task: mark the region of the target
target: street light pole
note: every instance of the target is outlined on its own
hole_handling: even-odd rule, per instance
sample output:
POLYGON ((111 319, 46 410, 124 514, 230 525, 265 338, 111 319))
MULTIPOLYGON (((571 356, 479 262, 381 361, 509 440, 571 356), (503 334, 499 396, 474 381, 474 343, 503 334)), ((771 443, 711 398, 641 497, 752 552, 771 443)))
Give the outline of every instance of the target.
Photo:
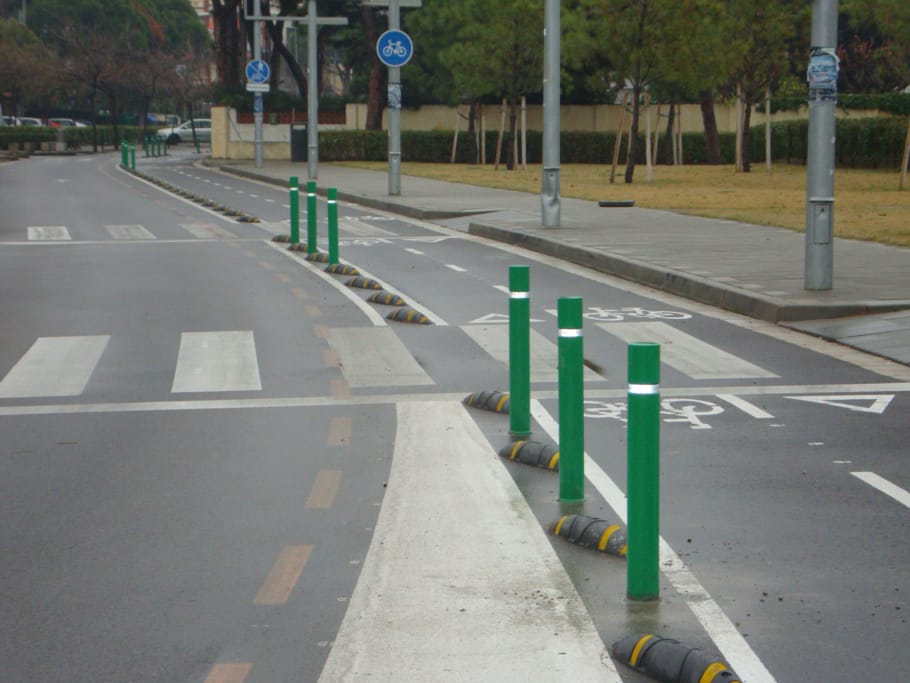
MULTIPOLYGON (((261 92, 254 92, 254 136, 255 158, 255 168, 263 168, 263 98, 261 92)), ((262 27, 261 6, 258 0, 253 3, 254 8, 253 23, 254 28, 253 33, 253 42, 254 60, 261 60, 261 31, 262 27)))
POLYGON ((308 152, 307 157, 308 179, 315 180, 318 176, 318 91, 317 16, 316 0, 309 0, 307 19, 307 138, 308 152))
POLYGON ((561 219, 560 192, 560 37, 561 33, 560 10, 560 0, 545 0, 544 59, 543 91, 543 169, 541 185, 541 217, 543 227, 559 227, 561 219))
MULTIPOLYGON (((388 67, 388 118, 389 140, 388 165, 388 192, 390 196, 397 196, 401 194, 401 82, 400 67, 388 67)), ((389 0, 388 18, 389 30, 400 30, 400 11, 399 0, 389 0)))
POLYGON ((809 108, 809 132, 807 166, 807 206, 806 215, 804 288, 808 290, 831 290, 833 285, 833 273, 834 189, 836 112, 838 59, 836 55, 837 36, 838 0, 813 0, 810 59, 807 73, 809 108))

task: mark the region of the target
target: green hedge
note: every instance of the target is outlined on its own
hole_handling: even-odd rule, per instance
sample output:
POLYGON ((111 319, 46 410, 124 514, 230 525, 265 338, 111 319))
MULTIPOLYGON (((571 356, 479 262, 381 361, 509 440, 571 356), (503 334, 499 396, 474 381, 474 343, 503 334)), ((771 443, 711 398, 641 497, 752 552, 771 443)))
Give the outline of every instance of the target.
MULTIPOLYGON (((854 168, 899 168, 907 127, 907 118, 884 117, 861 119, 836 119, 836 158, 838 166, 854 168)), ((387 148, 388 137, 386 131, 332 131, 319 134, 320 158, 329 161, 356 160, 385 161, 388 155, 387 148)), ((607 164, 612 162, 615 133, 593 133, 564 131, 561 136, 561 163, 607 164)), ((401 139, 403 161, 444 163, 451 160, 453 131, 403 131, 401 139)), ((808 146, 808 120, 772 123, 772 159, 801 165, 806 162, 808 146)), ((683 134, 683 160, 685 164, 703 164, 708 161, 704 133, 694 132, 683 134)), ((750 128, 751 159, 754 164, 765 160, 765 129, 763 124, 750 128)), ((455 161, 461 163, 474 163, 476 158, 472 140, 464 133, 459 135, 455 161)), ((542 134, 538 131, 528 131, 528 163, 539 164, 542 158, 542 134)), ((722 164, 732 164, 735 160, 735 133, 722 133, 720 139, 722 164)), ((486 135, 486 163, 494 163, 498 132, 488 131, 486 135)), ((636 163, 645 164, 645 137, 640 134, 636 150, 636 163)), ((661 136, 658 163, 670 163, 666 137, 661 136)), ((623 138, 620 149, 620 160, 626 157, 627 138, 623 138)))
POLYGON ((37 149, 42 142, 49 142, 56 139, 56 135, 54 130, 50 128, 41 126, 24 126, 14 127, 2 126, 0 129, 0 148, 9 149, 10 144, 17 145, 21 143, 33 143, 37 149))
MULTIPOLYGON (((124 140, 134 145, 141 141, 143 128, 139 126, 120 125, 117 129, 118 136, 115 140, 113 126, 100 124, 97 128, 97 141, 99 146, 116 147, 124 140)), ((64 130, 64 139, 68 148, 74 149, 84 146, 89 146, 93 144, 92 127, 69 127, 64 130)), ((150 127, 146 130, 150 134, 154 133, 156 128, 150 127)))

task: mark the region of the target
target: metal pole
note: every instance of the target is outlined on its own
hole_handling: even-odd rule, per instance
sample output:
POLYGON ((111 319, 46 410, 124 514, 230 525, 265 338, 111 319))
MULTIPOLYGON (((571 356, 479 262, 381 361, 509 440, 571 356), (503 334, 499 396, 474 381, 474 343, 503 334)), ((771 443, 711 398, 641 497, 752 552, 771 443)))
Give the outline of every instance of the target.
POLYGON ((307 118, 308 150, 307 161, 308 179, 315 180, 318 176, 318 66, 317 43, 317 15, 316 0, 309 0, 307 22, 307 118))
POLYGON ((560 456, 559 479, 559 501, 567 503, 584 501, 584 405, 583 372, 582 301, 581 297, 563 297, 558 300, 558 364, 559 446, 560 456))
MULTIPOLYGON (((390 196, 397 196, 401 194, 401 126, 400 122, 401 106, 401 86, 400 67, 389 67, 388 74, 388 105, 387 112, 389 136, 388 167, 388 191, 390 196)), ((389 22, 389 30, 400 30, 400 13, 399 0, 389 0, 388 18, 389 22)))
MULTIPOLYGON (((263 124, 262 101, 262 94, 258 92, 254 94, 254 135, 255 157, 255 168, 263 168, 263 124)), ((261 9, 260 2, 257 0, 253 2, 254 12, 254 22, 253 39, 254 59, 261 60, 261 9)))
POLYGON ((627 594, 630 600, 656 600, 659 596, 659 456, 660 400, 659 391, 660 345, 651 343, 633 343, 628 346, 628 382, 627 474, 628 518, 627 541, 627 594))
POLYGON ((807 76, 809 91, 809 132, 807 166, 807 205, 806 216, 804 288, 808 290, 831 290, 833 285, 834 179, 835 161, 835 118, 836 110, 838 58, 835 54, 837 39, 838 0, 813 0, 811 40, 811 52, 807 76))
POLYGON ((333 265, 338 264, 339 260, 338 251, 338 215, 337 192, 337 188, 327 188, 327 195, 328 235, 328 264, 333 265))
POLYGON ((290 244, 299 244, 299 181, 297 175, 289 178, 290 231, 290 244))
POLYGON ((512 265, 509 269, 509 357, 510 379, 509 395, 510 431, 513 436, 522 437, 530 435, 530 306, 529 290, 530 270, 528 265, 512 265))
POLYGON ((307 181, 307 254, 313 254, 317 252, 317 197, 316 193, 317 189, 317 185, 315 181, 307 181))
POLYGON ((561 222, 560 185, 560 40, 561 31, 559 0, 545 0, 544 61, 543 90, 543 166, 541 196, 541 222, 544 227, 559 227, 561 222))

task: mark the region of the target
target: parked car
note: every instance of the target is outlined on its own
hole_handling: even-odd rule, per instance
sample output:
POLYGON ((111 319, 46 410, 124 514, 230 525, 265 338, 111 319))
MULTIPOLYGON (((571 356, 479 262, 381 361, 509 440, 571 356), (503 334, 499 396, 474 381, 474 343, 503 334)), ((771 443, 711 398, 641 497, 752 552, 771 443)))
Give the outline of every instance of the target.
POLYGON ((68 127, 85 127, 85 124, 80 123, 70 118, 49 118, 48 121, 48 125, 55 128, 68 127))
POLYGON ((16 117, 10 116, 2 116, 0 119, 0 125, 5 126, 17 126, 17 121, 16 117))
POLYGON ((202 142, 211 142, 211 119, 195 119, 195 121, 187 121, 177 126, 159 129, 157 134, 166 138, 169 144, 178 144, 184 141, 193 142, 193 127, 195 126, 196 139, 202 142))
POLYGON ((18 117, 18 125, 23 126, 41 126, 45 125, 40 119, 32 117, 18 117))

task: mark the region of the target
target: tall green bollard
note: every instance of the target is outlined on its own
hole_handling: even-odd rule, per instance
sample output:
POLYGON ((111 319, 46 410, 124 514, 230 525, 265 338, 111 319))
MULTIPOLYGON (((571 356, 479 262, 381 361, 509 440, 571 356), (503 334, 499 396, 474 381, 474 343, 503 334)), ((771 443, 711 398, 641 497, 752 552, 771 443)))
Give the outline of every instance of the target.
POLYGON ((559 433, 559 501, 569 503, 584 501, 584 415, 582 301, 581 297, 563 297, 558 300, 558 317, 559 433))
POLYGON ((530 269, 528 265, 512 265, 509 269, 509 362, 510 373, 509 394, 510 431, 513 436, 525 437, 531 434, 530 423, 530 297, 529 293, 530 269))
POLYGON ((121 167, 128 168, 128 162, 126 146, 127 144, 125 140, 121 142, 121 167))
POLYGON ((150 155, 149 150, 150 145, 149 142, 149 136, 146 135, 143 139, 143 146, 144 154, 145 158, 149 158, 150 155))
POLYGON ((337 192, 337 188, 327 188, 327 195, 328 235, 328 264, 333 265, 339 263, 338 244, 338 215, 337 192))
POLYGON ((628 516, 627 541, 627 592, 629 600, 650 601, 659 599, 659 453, 660 407, 659 383, 660 367, 660 345, 652 343, 633 343, 628 346, 628 382, 627 477, 628 516))
POLYGON ((289 178, 289 195, 290 217, 290 243, 295 244, 299 243, 299 183, 297 175, 289 178))
POLYGON ((313 254, 317 252, 317 196, 316 194, 317 186, 315 181, 307 181, 307 254, 313 254))
POLYGON ((134 171, 136 167, 136 148, 134 144, 130 144, 128 147, 129 151, 129 155, 130 167, 134 171))

